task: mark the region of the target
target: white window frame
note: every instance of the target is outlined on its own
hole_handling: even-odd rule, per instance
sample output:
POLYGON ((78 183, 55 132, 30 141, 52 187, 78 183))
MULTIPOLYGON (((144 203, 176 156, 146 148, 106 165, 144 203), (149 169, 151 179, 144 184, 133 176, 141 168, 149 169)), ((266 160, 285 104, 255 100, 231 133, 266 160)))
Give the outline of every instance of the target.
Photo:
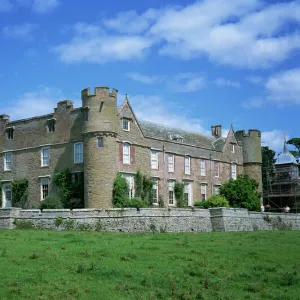
POLYGON ((220 163, 216 161, 214 161, 214 177, 220 177, 220 163))
POLYGON ((125 142, 124 144, 123 142, 123 164, 130 164, 131 156, 131 147, 130 143, 125 142))
POLYGON ((230 149, 231 153, 235 153, 235 144, 231 143, 230 145, 230 149))
POLYGON ((237 179, 237 165, 234 163, 232 163, 231 166, 231 178, 235 180, 237 179))
POLYGON ((206 161, 203 159, 201 159, 200 164, 200 175, 202 176, 206 176, 206 161))
POLYGON ((12 152, 8 152, 4 153, 4 171, 11 171, 12 169, 12 152))
POLYGON ((125 131, 130 131, 130 120, 125 118, 123 118, 122 121, 122 129, 125 131), (126 124, 127 124, 127 126, 123 126, 126 124))
POLYGON ((151 169, 156 169, 156 171, 159 167, 158 158, 158 151, 156 150, 151 150, 151 169))
POLYGON ((50 188, 49 181, 50 181, 49 177, 44 177, 40 178, 40 199, 41 201, 45 200, 45 199, 49 194, 49 186, 50 188))
POLYGON ((184 182, 184 201, 186 202, 187 199, 187 204, 188 206, 192 206, 193 199, 192 192, 192 183, 190 182, 184 182), (186 200, 186 196, 187 194, 187 198, 186 200))
POLYGON ((129 198, 134 198, 135 192, 134 175, 132 174, 128 174, 125 173, 121 175, 126 179, 129 189, 128 199, 129 198))
POLYGON ((185 173, 186 175, 190 175, 191 173, 191 157, 189 156, 185 156, 184 161, 184 167, 185 173))
POLYGON ((176 202, 175 204, 175 192, 174 194, 175 181, 173 180, 169 180, 168 183, 168 202, 169 206, 175 206, 176 202), (172 197, 169 196, 172 195, 172 197), (169 193, 171 192, 172 194, 169 193))
POLYGON ((10 182, 6 182, 8 183, 3 183, 2 186, 2 208, 9 207, 11 207, 12 206, 12 187, 10 182), (7 200, 7 194, 8 190, 10 193, 10 197, 11 199, 9 200, 7 200))
POLYGON ((205 183, 201 183, 200 192, 201 196, 201 200, 204 201, 208 200, 207 199, 207 184, 205 183), (204 198, 203 196, 204 194, 204 198))
POLYGON ((46 146, 48 147, 42 147, 41 150, 41 165, 42 167, 49 166, 50 164, 50 147, 46 146), (44 154, 48 153, 47 154, 47 155, 44 154))
POLYGON ((219 195, 220 193, 220 189, 221 185, 214 185, 214 192, 213 190, 214 194, 215 195, 219 195))
POLYGON ((172 173, 175 172, 175 155, 171 154, 169 154, 168 157, 168 172, 172 173))
POLYGON ((74 143, 74 164, 79 164, 83 163, 83 143, 81 142, 76 142, 78 143, 74 143), (78 150, 78 148, 77 148, 80 144, 79 152, 77 152, 78 150))
POLYGON ((159 185, 158 183, 158 179, 153 179, 153 186, 152 190, 153 194, 153 203, 154 205, 158 205, 158 193, 159 195, 158 190, 159 185))

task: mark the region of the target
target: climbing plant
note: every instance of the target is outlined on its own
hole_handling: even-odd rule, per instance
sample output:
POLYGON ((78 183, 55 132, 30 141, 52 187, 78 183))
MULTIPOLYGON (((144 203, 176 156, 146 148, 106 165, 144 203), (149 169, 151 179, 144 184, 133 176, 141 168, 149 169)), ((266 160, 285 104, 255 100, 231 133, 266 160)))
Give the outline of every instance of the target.
POLYGON ((12 206, 15 207, 26 208, 28 203, 28 180, 26 179, 20 179, 12 181, 12 206))
POLYGON ((129 188, 128 184, 126 180, 122 175, 121 173, 118 173, 114 181, 113 188, 113 205, 116 207, 126 207, 126 205, 128 198, 129 192, 129 188))
POLYGON ((184 183, 176 182, 175 183, 174 188, 174 192, 177 205, 177 207, 183 207, 185 206, 184 195, 184 183))

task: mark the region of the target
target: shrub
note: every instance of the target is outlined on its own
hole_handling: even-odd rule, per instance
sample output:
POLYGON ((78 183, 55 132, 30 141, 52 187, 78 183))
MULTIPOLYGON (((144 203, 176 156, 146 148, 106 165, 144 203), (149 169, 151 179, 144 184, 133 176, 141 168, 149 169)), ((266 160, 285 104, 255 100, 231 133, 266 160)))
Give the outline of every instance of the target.
POLYGON ((58 228, 63 222, 63 218, 59 216, 60 217, 56 217, 55 222, 55 226, 58 228))
POLYGON ((194 204, 194 206, 206 208, 209 208, 208 203, 208 201, 196 201, 194 204))
POLYGON ((14 219, 13 223, 16 227, 16 229, 32 229, 33 227, 33 223, 31 221, 25 220, 20 220, 14 219))
POLYGON ((257 190, 259 185, 257 181, 244 174, 240 174, 236 180, 231 179, 220 187, 220 195, 229 201, 230 206, 238 208, 245 208, 251 211, 260 211, 260 194, 257 190))
POLYGON ((113 205, 116 207, 126 207, 127 199, 129 192, 129 187, 127 182, 125 178, 119 173, 118 173, 115 179, 113 187, 113 205))
POLYGON ((57 196, 49 194, 42 202, 41 202, 39 207, 41 210, 46 209, 59 209, 63 208, 63 205, 61 201, 57 196))
POLYGON ((12 201, 12 205, 13 207, 17 207, 26 208, 28 200, 28 180, 26 179, 19 179, 21 180, 16 180, 12 181, 12 196, 13 194, 12 201))
POLYGON ((142 199, 146 204, 151 205, 152 205, 153 201, 153 191, 152 193, 153 185, 153 180, 143 175, 142 175, 140 171, 138 171, 135 176, 134 178, 135 184, 135 197, 138 198, 142 199))
POLYGON ((225 198, 220 195, 214 195, 210 197, 207 202, 208 202, 208 206, 211 208, 216 207, 229 207, 229 203, 225 198))
POLYGON ((177 207, 182 207, 188 204, 184 202, 184 183, 182 183, 176 182, 174 186, 174 191, 177 207))

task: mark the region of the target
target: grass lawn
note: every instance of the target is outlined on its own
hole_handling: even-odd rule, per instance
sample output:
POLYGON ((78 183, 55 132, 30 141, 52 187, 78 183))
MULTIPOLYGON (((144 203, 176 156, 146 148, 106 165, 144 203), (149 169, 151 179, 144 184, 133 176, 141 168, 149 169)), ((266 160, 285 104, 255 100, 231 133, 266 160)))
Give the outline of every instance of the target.
POLYGON ((300 299, 300 231, 268 232, 170 234, 165 233, 149 234, 126 234, 79 231, 0 230, 0 299, 174 299, 292 299, 300 299))

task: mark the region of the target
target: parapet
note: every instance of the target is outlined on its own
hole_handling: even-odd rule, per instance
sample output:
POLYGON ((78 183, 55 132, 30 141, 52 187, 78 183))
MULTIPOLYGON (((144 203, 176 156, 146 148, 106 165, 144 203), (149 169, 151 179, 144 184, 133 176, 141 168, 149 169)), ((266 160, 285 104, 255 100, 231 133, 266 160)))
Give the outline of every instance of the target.
POLYGON ((73 101, 69 100, 64 100, 62 101, 61 101, 57 103, 57 107, 54 110, 54 112, 58 112, 57 111, 62 109, 63 110, 73 110, 73 101))
POLYGON ((240 130, 235 132, 236 135, 240 137, 261 137, 261 131, 260 131, 256 129, 249 129, 247 133, 246 132, 245 130, 240 130))
POLYGON ((93 97, 97 96, 102 97, 106 97, 110 96, 115 97, 117 96, 118 90, 114 88, 113 88, 111 92, 109 87, 102 87, 98 86, 94 88, 94 92, 92 95, 90 92, 90 88, 87 88, 81 91, 81 97, 82 99, 88 97, 93 97))

